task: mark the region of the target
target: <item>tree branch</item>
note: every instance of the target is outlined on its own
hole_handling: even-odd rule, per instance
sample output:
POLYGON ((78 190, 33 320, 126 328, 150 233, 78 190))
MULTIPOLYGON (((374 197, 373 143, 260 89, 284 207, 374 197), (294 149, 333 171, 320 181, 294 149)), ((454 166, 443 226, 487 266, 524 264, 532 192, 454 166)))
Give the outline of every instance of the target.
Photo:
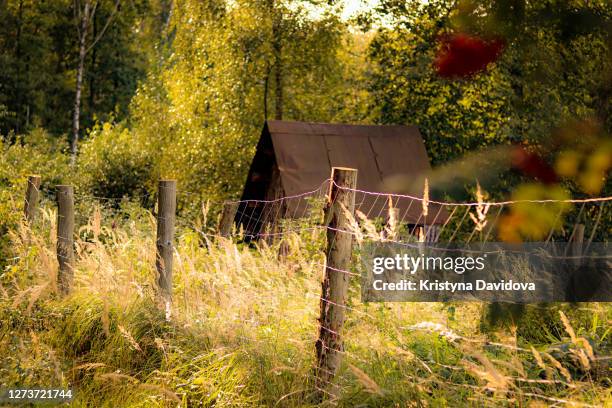
POLYGON ((102 37, 107 29, 109 27, 112 20, 116 14, 118 10, 120 3, 121 0, 117 0, 114 9, 112 13, 108 18, 104 26, 99 34, 93 41, 86 50, 85 53, 87 54, 97 43, 102 37))
POLYGON ((91 23, 93 21, 97 8, 99 4, 98 2, 95 2, 93 6, 92 10, 89 16, 89 23, 91 23))

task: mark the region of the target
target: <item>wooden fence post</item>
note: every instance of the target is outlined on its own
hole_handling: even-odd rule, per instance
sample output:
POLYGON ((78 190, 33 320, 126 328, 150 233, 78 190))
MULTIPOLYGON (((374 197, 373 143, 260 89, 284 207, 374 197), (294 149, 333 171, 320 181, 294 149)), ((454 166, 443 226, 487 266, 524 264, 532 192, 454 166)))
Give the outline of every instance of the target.
MULTIPOLYGON (((570 246, 571 246, 570 252, 571 252, 570 256, 575 257, 581 257, 582 255, 583 244, 584 240, 585 226, 584 224, 576 224, 574 232, 572 237, 570 246)), ((572 263, 576 266, 580 266, 582 259, 580 258, 574 258, 572 263)))
POLYGON ((427 226, 424 226, 425 230, 425 242, 432 243, 437 243, 439 239, 440 231, 440 227, 437 225, 431 225, 427 226))
POLYGON ((57 221, 57 257, 59 265, 58 276, 58 286, 61 294, 65 295, 69 293, 71 288, 74 274, 74 244, 73 239, 75 223, 74 216, 74 191, 72 186, 66 185, 57 185, 57 202, 58 206, 57 221))
POLYGON ((223 206, 221 217, 219 224, 219 232, 222 237, 229 237, 231 234, 232 228, 238 207, 238 203, 234 202, 225 202, 223 206))
POLYGON ((41 177, 37 175, 29 175, 27 182, 26 191, 24 207, 24 215, 28 223, 32 223, 35 219, 37 210, 38 208, 39 190, 41 182, 41 177))
POLYGON ((327 392, 336 372, 340 365, 343 351, 343 342, 341 336, 345 315, 346 301, 350 275, 340 271, 346 271, 349 267, 352 254, 352 235, 346 211, 353 215, 355 204, 355 192, 357 177, 357 169, 334 167, 331 174, 332 181, 326 210, 327 230, 327 253, 325 275, 322 284, 319 337, 316 344, 317 367, 315 371, 316 378, 315 382, 317 399, 322 400, 327 392))
POLYGON ((167 302, 171 300, 172 290, 172 277, 173 255, 174 248, 173 244, 174 238, 175 221, 176 205, 176 180, 160 180, 158 186, 158 201, 157 230, 156 247, 157 251, 156 262, 156 267, 158 274, 158 284, 161 294, 167 302))

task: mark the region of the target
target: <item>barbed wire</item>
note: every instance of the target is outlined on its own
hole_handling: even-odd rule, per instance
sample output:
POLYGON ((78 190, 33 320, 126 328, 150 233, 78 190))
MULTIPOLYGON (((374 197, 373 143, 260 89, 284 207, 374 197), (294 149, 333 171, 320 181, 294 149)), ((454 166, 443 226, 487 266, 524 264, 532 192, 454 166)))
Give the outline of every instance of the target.
MULTIPOLYGON (((322 193, 324 184, 334 180, 327 179, 317 189, 294 195, 271 200, 252 200, 224 201, 223 205, 245 204, 243 209, 237 208, 233 224, 244 225, 243 221, 247 223, 244 229, 235 228, 228 240, 250 239, 254 240, 272 238, 281 239, 292 234, 317 231, 323 231, 349 234, 354 237, 372 241, 380 238, 380 242, 390 242, 419 249, 425 242, 412 242, 382 235, 375 237, 371 236, 372 231, 363 231, 365 220, 354 216, 352 229, 333 227, 314 217, 310 224, 292 225, 278 225, 279 231, 262 231, 261 223, 276 223, 284 217, 295 219, 309 215, 307 205, 302 208, 297 204, 289 213, 281 205, 291 200, 302 201, 322 193), (253 211, 247 212, 248 204, 254 204, 253 211)), ((404 224, 414 201, 441 205, 431 223, 436 224, 444 206, 454 206, 453 210, 438 225, 440 229, 438 237, 452 221, 459 221, 454 227, 449 241, 453 241, 464 224, 473 207, 487 205, 499 207, 497 214, 486 220, 492 221, 482 240, 486 242, 505 207, 514 203, 530 203, 539 204, 559 202, 582 203, 568 240, 575 238, 577 222, 585 211, 587 204, 602 204, 591 233, 591 242, 602 215, 603 207, 612 197, 574 200, 521 200, 496 202, 448 203, 429 200, 414 196, 373 192, 343 187, 334 183, 338 189, 353 191, 364 195, 360 201, 356 199, 355 210, 364 214, 365 219, 391 218, 390 209, 385 215, 385 200, 392 209, 391 199, 409 199, 409 205, 398 222, 404 224), (365 195, 375 195, 374 203, 366 203, 365 195), (381 198, 385 199, 381 205, 378 204, 381 198), (465 212, 461 213, 462 207, 466 207, 465 212), (457 213, 459 220, 454 218, 457 213)), ((339 348, 330 346, 321 340, 321 336, 308 340, 322 348, 335 353, 339 353, 354 361, 366 365, 371 363, 347 349, 351 336, 345 336, 344 331, 331 328, 320 322, 316 323, 310 319, 309 324, 315 331, 330 333, 343 345, 339 348)), ((352 318, 354 314, 374 320, 373 316, 359 307, 325 297, 306 293, 306 298, 318 301, 320 305, 329 305, 343 309, 347 314, 347 318, 352 318)), ((315 379, 314 389, 329 396, 334 401, 339 397, 329 390, 339 390, 342 388, 337 384, 306 372, 302 377, 315 379), (325 384, 329 389, 322 388, 315 384, 325 384)), ((528 349, 496 342, 484 342, 455 334, 456 339, 526 353, 532 353, 528 349)), ((349 280, 362 275, 358 273, 329 265, 325 262, 312 261, 311 267, 322 271, 326 269, 347 275, 349 280)), ((216 240, 221 238, 218 233, 205 231, 196 225, 190 224, 187 226, 207 239, 216 240)), ((409 222, 413 225, 409 233, 413 238, 418 228, 425 227, 418 224, 427 220, 427 216, 422 210, 418 218, 409 222)), ((124 200, 124 198, 93 196, 79 193, 74 196, 103 200, 124 200)), ((454 370, 465 370, 465 368, 446 365, 433 361, 432 363, 454 370)), ((58 253, 56 257, 68 260, 74 260, 74 256, 58 253)), ((314 368, 333 376, 339 374, 322 367, 314 368)), ((476 232, 476 225, 473 225, 467 241, 472 240, 476 232)), ((440 248, 430 244, 427 249, 437 249, 448 251, 449 247, 440 248)), ((527 382, 548 381, 524 378, 518 380, 527 382)), ((426 363, 417 357, 432 375, 433 373, 426 363)), ((58 236, 58 240, 72 240, 73 238, 58 236)), ((412 326, 398 329, 418 330, 412 326)), ((329 257, 331 245, 327 252, 319 251, 329 257)), ((157 220, 169 219, 158 214, 157 220)), ((260 340, 243 337, 250 342, 260 340)), ((554 232, 550 231, 549 240, 554 232)), ((382 234, 384 230, 374 232, 382 234)), ((193 192, 182 192, 188 195, 193 192)), ((140 197, 151 197, 147 194, 140 197)), ((534 398, 542 396, 534 394, 534 398)), ((460 386, 467 384, 452 384, 460 386)), ((352 209, 345 209, 350 213, 352 209)))
POLYGON ((495 206, 522 203, 578 203, 601 202, 612 201, 612 196, 594 198, 578 199, 520 199, 522 200, 490 201, 462 202, 452 202, 438 201, 412 195, 392 193, 377 192, 354 188, 338 185, 334 180, 330 180, 336 188, 347 191, 352 191, 356 193, 360 193, 366 195, 381 196, 393 198, 403 198, 421 202, 425 201, 426 203, 447 206, 475 206, 482 205, 495 206))
MULTIPOLYGON (((393 199, 404 199, 442 206, 458 207, 465 206, 469 207, 480 206, 499 206, 523 203, 545 204, 546 203, 595 203, 612 201, 612 196, 599 197, 579 199, 526 199, 516 200, 494 201, 454 202, 427 199, 414 195, 372 191, 338 185, 333 179, 329 178, 321 182, 319 186, 311 190, 274 199, 214 200, 207 199, 206 201, 212 204, 221 204, 225 205, 234 204, 267 204, 280 202, 308 197, 324 191, 323 187, 329 183, 341 190, 352 191, 367 196, 374 196, 377 201, 383 196, 386 200, 393 199)), ((121 197, 97 196, 99 195, 74 192, 73 196, 104 201, 120 201, 124 200, 150 198, 156 196, 156 193, 132 194, 127 194, 121 197)), ((177 195, 190 195, 202 198, 203 191, 198 192, 178 189, 176 191, 177 195)), ((37 188, 34 184, 29 184, 38 192, 52 192, 48 189, 37 188)), ((378 205, 376 201, 370 206, 370 212, 378 205)), ((360 207, 364 205, 363 198, 360 203, 356 203, 356 207, 360 207)), ((372 215, 366 212, 366 216, 372 215)))

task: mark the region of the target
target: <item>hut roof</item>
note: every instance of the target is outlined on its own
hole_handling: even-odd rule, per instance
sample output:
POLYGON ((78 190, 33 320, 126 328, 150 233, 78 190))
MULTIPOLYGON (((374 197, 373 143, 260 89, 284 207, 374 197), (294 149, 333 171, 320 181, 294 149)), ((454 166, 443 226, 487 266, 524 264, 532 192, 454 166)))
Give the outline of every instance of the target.
MULTIPOLYGON (((284 196, 298 195, 318 188, 330 175, 332 167, 349 167, 358 169, 357 189, 385 193, 406 193, 419 197, 423 195, 423 185, 413 186, 404 185, 399 188, 393 179, 415 180, 431 169, 422 137, 417 126, 390 126, 331 124, 270 120, 265 123, 249 173, 241 200, 258 200, 274 198, 266 195, 273 175, 272 168, 276 162, 284 196)), ((438 224, 446 220, 446 212, 435 206, 430 206, 428 219, 424 222, 420 203, 404 199, 393 205, 400 209, 400 218, 409 223, 438 224)), ((359 193, 356 201, 371 214, 383 214, 388 204, 384 197, 359 193)), ((289 199, 287 215, 302 213, 291 207, 302 205, 289 199)))

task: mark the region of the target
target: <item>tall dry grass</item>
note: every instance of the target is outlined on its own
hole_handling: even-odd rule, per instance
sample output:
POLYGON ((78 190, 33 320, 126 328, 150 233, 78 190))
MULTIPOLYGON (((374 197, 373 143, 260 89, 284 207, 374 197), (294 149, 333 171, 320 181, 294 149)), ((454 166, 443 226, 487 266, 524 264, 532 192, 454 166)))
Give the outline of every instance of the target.
MULTIPOLYGON (((125 407, 176 406, 254 407, 265 406, 289 407, 311 406, 312 380, 323 255, 312 247, 323 238, 321 229, 288 234, 282 243, 246 245, 228 239, 207 237, 187 227, 180 229, 176 244, 173 301, 170 307, 158 302, 154 287, 155 265, 154 218, 143 210, 126 216, 95 206, 86 206, 76 245, 77 258, 73 294, 63 299, 57 295, 54 233, 56 213, 45 209, 35 227, 20 225, 10 236, 15 259, 0 277, 0 346, 8 355, 0 364, 0 386, 63 386, 75 389, 74 406, 125 407), (280 260, 278 254, 280 244, 284 249, 280 260)), ((384 407, 393 406, 602 406, 610 403, 610 308, 606 305, 557 306, 560 312, 534 308, 527 319, 497 332, 481 332, 482 303, 411 303, 361 304, 357 279, 351 283, 345 330, 344 364, 335 382, 328 387, 329 398, 323 405, 384 407), (527 335, 537 329, 550 340, 535 342, 527 335)), ((365 239, 370 235, 385 236, 358 216, 353 221, 365 239)))

